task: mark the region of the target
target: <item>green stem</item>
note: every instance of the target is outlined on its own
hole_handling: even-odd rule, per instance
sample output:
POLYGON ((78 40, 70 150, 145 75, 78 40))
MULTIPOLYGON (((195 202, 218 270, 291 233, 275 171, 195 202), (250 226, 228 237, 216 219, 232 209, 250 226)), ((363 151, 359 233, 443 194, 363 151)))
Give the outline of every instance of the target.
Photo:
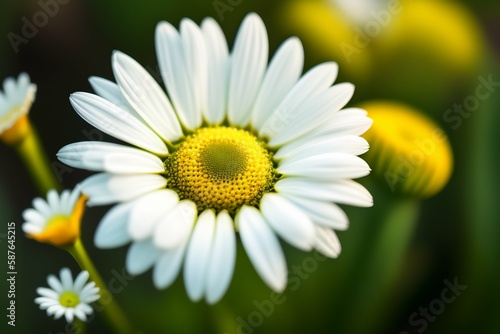
POLYGON ((356 286, 356 291, 351 295, 350 300, 353 316, 346 319, 343 329, 347 332, 364 333, 376 331, 379 325, 384 322, 393 310, 393 300, 397 290, 397 283, 402 271, 408 249, 415 226, 418 220, 420 209, 419 201, 411 199, 394 200, 382 221, 376 222, 379 226, 378 235, 373 236, 377 239, 369 253, 371 258, 359 272, 360 280, 356 286))
POLYGON ((51 169, 51 166, 39 139, 35 129, 32 127, 25 138, 14 146, 36 184, 42 196, 45 196, 50 189, 62 190, 60 189, 60 185, 51 169))
POLYGON ((213 312, 213 317, 214 325, 216 329, 216 332, 222 334, 233 333, 237 327, 235 318, 232 313, 229 309, 223 302, 219 302, 218 304, 211 307, 213 312))
POLYGON ((103 313, 110 326, 114 329, 116 333, 133 333, 134 331, 132 326, 118 304, 116 300, 107 288, 107 287, 88 255, 80 239, 79 239, 72 245, 67 247, 66 249, 75 259, 81 268, 89 272, 90 278, 95 283, 98 288, 99 286, 101 298, 105 295, 108 297, 103 309, 103 313))
POLYGON ((73 321, 71 328, 71 332, 77 334, 85 334, 87 333, 86 329, 86 325, 85 322, 82 321, 77 318, 76 317, 73 321))

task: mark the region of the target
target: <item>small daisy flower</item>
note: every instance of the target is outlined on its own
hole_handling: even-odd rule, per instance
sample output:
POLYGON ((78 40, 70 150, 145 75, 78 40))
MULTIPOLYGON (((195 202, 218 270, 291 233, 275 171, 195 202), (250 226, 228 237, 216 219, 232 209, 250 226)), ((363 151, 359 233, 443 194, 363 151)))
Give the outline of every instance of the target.
POLYGON ((203 299, 213 304, 224 295, 232 278, 236 256, 236 230, 258 274, 275 291, 284 291, 287 281, 287 265, 278 237, 298 248, 307 251, 315 249, 332 258, 339 256, 340 245, 334 230, 347 230, 348 218, 336 203, 368 207, 372 205, 372 197, 365 188, 350 179, 366 176, 371 170, 359 156, 368 150, 368 143, 360 137, 373 123, 362 109, 343 109, 355 91, 353 85, 346 83, 334 85, 338 68, 336 63, 328 62, 315 67, 301 77, 304 57, 300 40, 293 37, 284 42, 268 65, 268 39, 265 25, 257 14, 249 14, 242 23, 230 54, 223 32, 214 19, 206 18, 200 26, 185 18, 181 23, 179 32, 167 22, 159 23, 156 30, 156 47, 159 64, 168 95, 144 68, 130 57, 120 52, 114 52, 112 62, 116 83, 100 78, 89 79, 97 95, 81 92, 72 94, 70 100, 78 114, 93 126, 135 147, 101 142, 84 142, 69 144, 57 153, 60 160, 72 166, 100 172, 82 182, 82 192, 88 196, 90 205, 118 204, 107 213, 97 228, 94 241, 100 248, 113 248, 131 243, 125 265, 131 274, 140 274, 152 268, 155 287, 165 288, 171 285, 183 266, 186 289, 191 301, 203 299))
POLYGON ((84 211, 86 196, 80 196, 80 191, 78 187, 73 190, 64 190, 60 195, 53 189, 48 192, 47 196, 47 200, 38 197, 33 200, 33 208, 24 210, 23 215, 25 222, 22 227, 27 236, 40 242, 49 243, 58 246, 65 246, 73 243, 79 238, 80 232, 80 222, 84 211))
POLYGON ((23 135, 25 133, 28 126, 27 115, 35 98, 36 90, 36 85, 31 83, 29 75, 25 73, 21 73, 17 79, 10 77, 6 78, 3 83, 3 92, 0 92, 0 138, 9 143, 17 142, 23 135))
POLYGON ((87 315, 92 314, 93 310, 89 304, 96 301, 100 298, 99 293, 99 288, 95 286, 94 282, 86 283, 90 274, 86 271, 81 271, 73 282, 71 271, 67 268, 63 268, 60 272, 60 280, 52 274, 48 276, 47 281, 50 288, 38 287, 37 292, 40 296, 35 299, 35 303, 39 304, 41 310, 47 310, 47 315, 54 316, 54 319, 59 319, 64 315, 67 322, 72 323, 75 317, 83 321, 87 321, 87 315))

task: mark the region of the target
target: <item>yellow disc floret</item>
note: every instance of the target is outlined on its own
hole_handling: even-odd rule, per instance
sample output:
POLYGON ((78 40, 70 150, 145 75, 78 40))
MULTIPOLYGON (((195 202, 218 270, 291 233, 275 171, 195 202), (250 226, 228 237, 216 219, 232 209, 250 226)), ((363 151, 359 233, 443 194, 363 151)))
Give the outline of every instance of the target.
POLYGON ((80 302, 78 294, 72 291, 65 291, 60 295, 59 302, 63 307, 69 308, 73 308, 77 306, 80 302))
POLYGON ((264 193, 272 190, 275 175, 271 158, 263 143, 250 133, 244 130, 226 127, 201 128, 180 144, 179 149, 168 157, 165 163, 169 187, 177 191, 181 199, 191 199, 197 206, 199 211, 209 208, 217 211, 226 210, 232 214, 243 205, 257 205, 264 193))

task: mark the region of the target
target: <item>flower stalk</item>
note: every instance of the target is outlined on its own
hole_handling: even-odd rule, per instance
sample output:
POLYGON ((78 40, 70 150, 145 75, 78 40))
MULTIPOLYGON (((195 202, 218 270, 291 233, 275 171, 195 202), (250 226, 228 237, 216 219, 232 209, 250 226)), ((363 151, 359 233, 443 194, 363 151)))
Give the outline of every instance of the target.
POLYGON ((79 237, 74 243, 65 248, 74 258, 82 269, 88 271, 90 276, 90 279, 95 282, 96 286, 100 288, 101 301, 103 304, 103 313, 110 327, 113 328, 114 332, 122 334, 130 333, 134 332, 132 325, 129 323, 128 319, 118 304, 116 300, 110 292, 96 268, 88 255, 86 250, 79 237), (107 294, 105 305, 101 298, 107 294))
POLYGON ((51 189, 61 190, 61 187, 50 167, 51 166, 42 145, 38 135, 26 114, 15 123, 12 128, 1 134, 1 139, 6 143, 16 150, 34 181, 40 193, 44 195, 51 189))

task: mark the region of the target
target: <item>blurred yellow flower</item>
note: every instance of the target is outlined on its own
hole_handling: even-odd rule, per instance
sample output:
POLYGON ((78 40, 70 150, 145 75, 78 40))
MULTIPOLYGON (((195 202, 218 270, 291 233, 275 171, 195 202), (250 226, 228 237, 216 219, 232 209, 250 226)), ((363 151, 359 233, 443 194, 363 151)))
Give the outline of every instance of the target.
POLYGON ((55 190, 49 190, 46 201, 41 198, 35 198, 33 201, 34 208, 26 209, 23 213, 23 218, 26 220, 22 227, 28 237, 43 243, 47 243, 61 247, 73 244, 80 237, 80 223, 85 208, 86 196, 80 196, 80 191, 77 187, 73 191, 65 190, 59 196, 55 190))
POLYGON ((411 88, 417 86, 424 90, 430 90, 431 100, 436 87, 432 83, 424 82, 419 75, 425 68, 425 73, 436 73, 438 87, 449 86, 449 80, 456 80, 457 75, 470 75, 475 73, 485 49, 485 44, 478 24, 471 13, 463 6, 451 1, 417 0, 294 0, 285 2, 279 13, 278 22, 286 34, 297 35, 303 42, 306 50, 310 50, 314 60, 335 59, 345 69, 349 79, 359 83, 374 80, 378 83, 382 74, 390 86, 389 91, 411 88), (406 81, 401 85, 402 78, 406 81))
POLYGON ((317 58, 313 61, 323 61, 326 59, 334 59, 339 63, 341 67, 348 71, 347 75, 362 80, 370 69, 372 60, 368 52, 358 52, 355 45, 353 44, 357 37, 357 32, 349 17, 342 11, 327 1, 309 1, 299 0, 297 1, 286 1, 280 11, 279 24, 283 27, 287 34, 297 35, 302 41, 306 50, 310 50, 313 56, 317 58))
POLYGON ((370 130, 366 132, 364 136, 370 144, 371 150, 366 154, 366 158, 376 174, 383 178, 391 190, 423 198, 432 196, 439 192, 446 184, 451 176, 453 165, 452 150, 447 138, 442 129, 419 111, 406 105, 392 102, 380 101, 371 101, 360 106, 368 112, 374 122, 370 130))
POLYGON ((388 29, 387 34, 381 35, 380 42, 381 59, 388 54, 409 48, 420 53, 430 54, 444 66, 449 67, 455 71, 465 73, 475 69, 483 51, 483 38, 479 26, 471 13, 459 3, 451 1, 421 0, 401 0, 402 9, 400 14, 395 16, 390 29, 388 29))

